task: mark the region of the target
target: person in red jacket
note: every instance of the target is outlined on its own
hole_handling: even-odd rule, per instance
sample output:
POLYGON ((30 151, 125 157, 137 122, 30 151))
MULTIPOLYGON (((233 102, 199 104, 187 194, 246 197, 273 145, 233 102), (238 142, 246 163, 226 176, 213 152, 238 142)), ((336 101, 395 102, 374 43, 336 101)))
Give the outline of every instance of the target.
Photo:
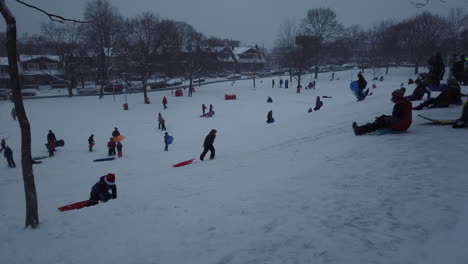
POLYGON ((412 120, 412 107, 411 103, 404 98, 405 88, 401 88, 393 91, 391 100, 395 103, 392 114, 391 116, 384 115, 377 117, 373 123, 369 123, 362 126, 358 126, 354 121, 352 125, 355 135, 361 135, 385 128, 394 131, 405 131, 411 126, 412 120))
POLYGON ((107 145, 108 149, 108 155, 110 156, 114 156, 116 153, 116 145, 113 138, 110 138, 110 139, 107 145))

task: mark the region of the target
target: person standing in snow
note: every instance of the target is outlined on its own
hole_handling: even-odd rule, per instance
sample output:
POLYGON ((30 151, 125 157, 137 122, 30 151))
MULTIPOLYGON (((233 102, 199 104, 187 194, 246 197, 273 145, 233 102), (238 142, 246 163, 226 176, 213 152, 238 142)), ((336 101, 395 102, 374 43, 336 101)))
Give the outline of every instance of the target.
POLYGON ((109 142, 107 143, 108 151, 108 155, 111 156, 115 156, 116 152, 115 151, 116 145, 113 138, 110 138, 109 142))
POLYGON ((161 130, 164 131, 166 130, 165 121, 165 119, 161 116, 160 122, 161 126, 161 130))
POLYGON ((98 201, 106 202, 111 199, 116 199, 117 197, 117 189, 115 183, 115 174, 109 173, 107 175, 101 176, 99 180, 92 188, 90 193, 90 197, 87 206, 92 206, 96 205, 100 202, 98 201), (108 192, 111 191, 112 193, 108 192))
POLYGON ((205 156, 206 155, 209 150, 210 152, 210 159, 214 159, 215 157, 215 149, 213 145, 214 143, 215 137, 216 139, 217 130, 213 129, 212 129, 208 135, 206 137, 203 145, 204 149, 201 155, 200 156, 200 160, 203 161, 205 156))
POLYGON ((440 52, 437 52, 435 56, 432 57, 428 60, 430 81, 432 85, 436 86, 436 87, 440 86, 440 80, 442 80, 445 73, 445 66, 442 58, 440 52))
POLYGON ((285 88, 287 89, 289 86, 289 81, 287 78, 285 81, 285 88))
POLYGON ((202 109, 203 115, 201 116, 205 116, 205 112, 207 108, 203 103, 202 105, 202 109))
POLYGON ((13 107, 11 111, 11 115, 14 121, 15 120, 16 122, 16 118, 17 116, 15 107, 13 107))
POLYGON ((162 113, 158 113, 158 120, 157 118, 158 124, 158 129, 161 129, 161 121, 163 118, 161 114, 162 113))
POLYGON ((162 103, 164 107, 164 109, 167 109, 167 100, 165 96, 164 95, 162 102, 162 103))
POLYGON ((5 149, 6 145, 5 137, 4 139, 3 137, 0 144, 1 150, 0 148, 0 153, 5 149))
POLYGON ((282 88, 283 82, 282 78, 281 80, 280 78, 279 84, 280 84, 279 88, 282 88))
POLYGON ((354 132, 356 136, 361 135, 372 132, 384 128, 395 131, 405 131, 411 126, 412 120, 412 107, 411 103, 404 98, 405 89, 401 88, 394 91, 392 95, 391 101, 395 103, 392 114, 391 116, 384 115, 377 117, 373 123, 369 123, 362 126, 358 126, 354 121, 352 125, 354 132))
POLYGON ((209 107, 209 112, 212 113, 213 113, 213 106, 211 103, 209 107))
POLYGON ((88 144, 90 153, 92 151, 93 151, 92 149, 95 144, 94 137, 94 136, 92 133, 91 135, 88 139, 88 144))
POLYGON ((117 127, 115 127, 113 132, 112 133, 113 138, 114 138, 120 135, 120 133, 117 127))
POLYGON ((165 149, 163 150, 168 151, 169 140, 170 136, 169 136, 168 132, 165 132, 164 141, 165 145, 165 149))
POLYGON ((118 158, 122 158, 122 152, 123 144, 122 146, 121 142, 117 142, 116 149, 117 147, 118 158))
POLYGON ((13 159, 13 153, 11 149, 10 149, 8 145, 6 146, 5 147, 4 152, 4 156, 7 160, 9 168, 10 167, 16 167, 16 165, 13 159))
POLYGON ((275 80, 273 78, 272 80, 272 88, 274 88, 275 84, 275 80))

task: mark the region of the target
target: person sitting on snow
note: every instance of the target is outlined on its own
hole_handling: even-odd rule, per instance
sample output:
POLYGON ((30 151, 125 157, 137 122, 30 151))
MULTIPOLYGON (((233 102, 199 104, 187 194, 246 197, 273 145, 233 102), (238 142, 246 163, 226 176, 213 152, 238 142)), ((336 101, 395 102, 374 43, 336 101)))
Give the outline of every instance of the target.
POLYGON ((411 103, 404 98, 405 89, 401 88, 396 90, 392 94, 391 101, 395 103, 392 114, 391 116, 384 115, 377 117, 373 123, 369 123, 362 126, 358 126, 354 121, 352 125, 355 135, 361 135, 375 131, 383 128, 395 131, 405 131, 411 126, 412 120, 412 107, 411 103))
POLYGON ((269 96, 268 95, 267 102, 268 103, 272 103, 273 101, 271 97, 269 96))
POLYGON ((460 86, 458 82, 454 77, 450 77, 448 81, 447 88, 442 91, 437 97, 428 99, 422 103, 418 106, 413 108, 413 110, 421 110, 425 107, 434 108, 438 108, 447 107, 451 104, 461 105, 462 101, 461 100, 461 90, 460 86))
POLYGON ((269 124, 274 122, 275 121, 272 115, 272 110, 270 110, 267 115, 267 121, 265 121, 269 124))
POLYGON ((321 110, 320 109, 323 105, 323 101, 321 101, 320 96, 317 96, 316 99, 316 104, 314 110, 315 111, 321 110))
POLYGON ((416 79, 415 84, 416 82, 417 86, 411 95, 405 97, 406 100, 411 101, 421 100, 423 98, 424 94, 427 94, 427 99, 431 99, 431 91, 427 88, 429 85, 429 76, 427 73, 423 73, 416 79))
POLYGON ((97 205, 99 201, 106 202, 111 199, 116 199, 117 197, 117 189, 115 183, 115 175, 111 173, 106 174, 108 175, 101 176, 98 182, 92 187, 89 200, 87 206, 92 206, 97 205), (111 191, 112 193, 108 192, 111 191))

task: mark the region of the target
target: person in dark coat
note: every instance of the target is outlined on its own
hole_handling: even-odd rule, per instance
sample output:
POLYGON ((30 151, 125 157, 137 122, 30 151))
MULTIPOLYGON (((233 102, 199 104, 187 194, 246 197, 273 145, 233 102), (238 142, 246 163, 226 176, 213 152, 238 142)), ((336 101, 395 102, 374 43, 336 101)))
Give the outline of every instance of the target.
POLYGON ((207 108, 203 103, 202 105, 202 109, 203 115, 201 116, 205 116, 205 112, 207 108))
POLYGON ((465 55, 463 54, 459 56, 459 57, 456 61, 453 66, 453 74, 457 81, 461 83, 463 81, 464 69, 465 59, 465 55))
POLYGON ((55 151, 56 140, 57 142, 55 134, 51 131, 53 130, 49 130, 49 132, 47 136, 47 141, 50 147, 51 146, 55 151), (52 145, 51 143, 52 141, 52 145))
POLYGON ((428 99, 422 103, 418 106, 413 108, 413 110, 421 110, 426 107, 433 108, 437 108, 448 107, 450 104, 461 105, 462 101, 461 100, 461 90, 460 86, 455 78, 451 77, 448 81, 447 88, 442 91, 437 97, 428 99))
POLYGON ((280 84, 279 88, 282 88, 283 82, 282 78, 281 80, 280 78, 279 84, 280 84))
POLYGON ((120 133, 117 127, 115 127, 113 133, 112 131, 112 135, 114 138, 120 135, 120 133))
POLYGON ((11 111, 11 115, 13 119, 13 120, 17 120, 16 119, 17 116, 15 107, 13 107, 11 111))
POLYGON ((0 147, 0 153, 4 150, 6 146, 6 142, 4 138, 2 138, 0 145, 1 149, 0 147))
POLYGON ((162 113, 158 113, 158 120, 157 118, 158 124, 158 129, 161 129, 161 121, 163 118, 161 114, 162 113))
POLYGON ((440 80, 442 80, 445 73, 445 66, 442 58, 440 52, 437 52, 435 56, 431 57, 428 61, 429 67, 429 72, 430 80, 431 84, 437 87, 440 85, 440 80))
POLYGON ((268 103, 272 103, 273 101, 271 97, 269 95, 266 102, 268 103))
POLYGON ((115 156, 116 154, 116 149, 115 151, 116 145, 113 138, 110 138, 109 142, 107 143, 108 151, 108 155, 111 156, 115 156))
POLYGON ((122 158, 123 154, 122 152, 123 146, 121 143, 122 142, 117 142, 116 146, 118 154, 118 158, 122 158))
POLYGON ((267 121, 265 121, 269 124, 274 122, 273 113, 272 115, 272 110, 270 110, 267 115, 267 121))
POLYGON ((427 99, 431 99, 431 92, 427 87, 430 85, 429 76, 427 73, 422 73, 414 82, 418 85, 417 86, 411 95, 407 96, 405 96, 405 99, 409 101, 415 101, 420 100, 425 96, 423 95, 427 94, 427 99))
POLYGON ((94 136, 92 133, 91 135, 88 139, 88 141, 89 151, 93 151, 93 149, 92 149, 95 144, 94 137, 94 136))
POLYGON ((164 107, 165 110, 167 107, 167 99, 164 95, 162 102, 162 103, 164 107))
POLYGON ((13 153, 11 149, 10 150, 9 146, 5 146, 4 151, 4 156, 7 160, 9 168, 10 167, 16 167, 16 165, 13 159, 13 153))
POLYGON ((359 72, 357 76, 358 76, 358 80, 359 88, 360 91, 364 91, 365 90, 367 86, 367 82, 363 76, 361 72, 359 72))
POLYGON ((209 107, 209 112, 213 112, 213 106, 211 103, 209 107))
POLYGON ((90 193, 90 197, 87 206, 92 206, 96 205, 100 202, 98 201, 106 202, 111 199, 116 199, 117 197, 117 189, 115 183, 115 175, 111 173, 106 174, 108 175, 101 176, 99 180, 92 188, 90 193))
POLYGON ((323 101, 321 101, 320 96, 317 96, 316 98, 316 102, 314 110, 315 111, 321 110, 320 109, 323 105, 323 101))
POLYGON ((411 103, 404 98, 405 89, 401 88, 393 91, 391 100, 395 103, 392 114, 391 116, 384 115, 377 117, 373 123, 369 123, 362 126, 358 126, 354 121, 352 125, 355 135, 361 135, 375 131, 384 128, 395 131, 405 131, 411 126, 412 120, 412 108, 411 103))
POLYGON ((272 88, 274 88, 275 84, 275 80, 273 78, 272 80, 272 88))
POLYGON ((216 139, 217 130, 213 129, 212 129, 208 135, 206 137, 203 145, 204 149, 201 155, 200 156, 200 160, 203 161, 205 156, 206 155, 209 150, 210 152, 210 159, 214 159, 215 157, 215 149, 213 145, 214 143, 215 137, 216 139))

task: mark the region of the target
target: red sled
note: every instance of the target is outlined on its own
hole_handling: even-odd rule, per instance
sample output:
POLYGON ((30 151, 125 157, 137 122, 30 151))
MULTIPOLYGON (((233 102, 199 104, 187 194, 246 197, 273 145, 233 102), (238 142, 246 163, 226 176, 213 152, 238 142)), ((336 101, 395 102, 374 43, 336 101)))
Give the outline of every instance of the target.
POLYGON ((194 161, 195 161, 195 159, 191 159, 189 160, 175 164, 175 165, 172 166, 174 167, 179 167, 184 166, 190 164, 194 161))
POLYGON ((80 209, 87 206, 89 201, 90 200, 86 200, 84 201, 78 202, 63 206, 58 208, 58 210, 62 212, 71 210, 80 209))

